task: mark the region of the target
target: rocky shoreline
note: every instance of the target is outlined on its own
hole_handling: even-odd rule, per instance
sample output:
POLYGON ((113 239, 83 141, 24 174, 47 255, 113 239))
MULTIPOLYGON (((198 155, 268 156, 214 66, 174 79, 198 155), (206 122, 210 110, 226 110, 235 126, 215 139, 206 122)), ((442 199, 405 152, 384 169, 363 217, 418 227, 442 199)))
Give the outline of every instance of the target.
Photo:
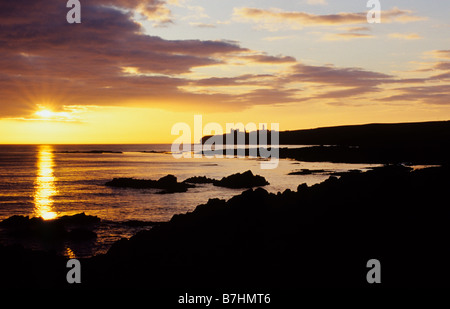
MULTIPOLYGON (((190 287, 277 288, 366 286, 367 261, 373 258, 381 260, 383 269, 383 286, 447 286, 449 250, 446 244, 450 230, 450 209, 445 201, 450 168, 446 166, 415 170, 401 166, 386 166, 365 172, 343 174, 340 178, 332 177, 320 184, 309 187, 305 184, 299 185, 297 191, 286 190, 282 193, 272 194, 261 188, 250 189, 228 200, 211 199, 188 214, 176 215, 169 222, 160 224, 147 231, 140 232, 128 240, 124 239, 115 243, 107 254, 80 260, 83 267, 83 281, 78 288, 120 287, 135 288, 190 287)), ((70 287, 65 280, 65 259, 46 253, 38 253, 18 247, 0 246, 0 260, 2 276, 9 287, 70 287), (43 282, 39 276, 43 271, 48 275, 43 282), (25 268, 23 260, 29 261, 25 268)))

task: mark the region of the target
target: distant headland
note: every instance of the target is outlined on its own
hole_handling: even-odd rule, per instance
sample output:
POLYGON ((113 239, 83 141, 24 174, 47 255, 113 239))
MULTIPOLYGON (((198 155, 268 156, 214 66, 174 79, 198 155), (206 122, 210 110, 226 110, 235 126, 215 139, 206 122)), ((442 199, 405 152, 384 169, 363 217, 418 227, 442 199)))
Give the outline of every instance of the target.
MULTIPOLYGON (((353 125, 317 128, 305 130, 283 131, 279 132, 279 157, 311 162, 360 163, 391 164, 405 163, 410 164, 448 164, 450 160, 450 121, 437 121, 434 122, 353 125), (309 145, 310 147, 287 148, 282 145, 309 145)), ((235 154, 240 146, 250 146, 245 149, 246 157, 250 152, 252 144, 256 147, 260 143, 249 143, 249 137, 251 133, 236 130, 224 135, 222 139, 225 145, 230 134, 234 134, 235 154)), ((267 133, 267 145, 271 145, 270 138, 271 134, 267 133)), ((205 143, 211 136, 204 136, 201 141, 205 143)), ((217 137, 216 142, 221 140, 217 137)))
MULTIPOLYGON (((359 125, 349 125, 329 127, 323 127, 311 129, 279 131, 279 135, 280 145, 331 145, 354 146, 381 145, 432 145, 450 142, 450 121, 434 121, 432 122, 400 123, 378 123, 359 125)), ((234 140, 236 145, 246 144, 247 145, 252 144, 249 138, 250 132, 243 132, 238 129, 223 135, 223 144, 226 144, 226 137, 234 134, 234 140)), ((202 143, 205 143, 212 135, 202 137, 202 143)), ((270 144, 270 138, 271 134, 267 134, 267 144, 270 144)))

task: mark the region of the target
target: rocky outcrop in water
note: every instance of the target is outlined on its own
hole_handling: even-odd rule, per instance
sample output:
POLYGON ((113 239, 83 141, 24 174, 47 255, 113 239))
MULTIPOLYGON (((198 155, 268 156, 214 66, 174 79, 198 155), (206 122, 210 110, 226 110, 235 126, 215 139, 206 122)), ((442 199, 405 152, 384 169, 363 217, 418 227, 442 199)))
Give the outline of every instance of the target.
POLYGON ((265 178, 259 175, 253 175, 252 171, 248 170, 248 171, 242 173, 238 173, 230 175, 231 176, 224 177, 220 180, 213 183, 216 186, 224 187, 229 188, 250 188, 268 185, 269 183, 265 178))
POLYGON ((186 192, 188 188, 195 187, 192 185, 190 185, 184 182, 179 183, 174 175, 168 175, 156 180, 137 179, 131 178, 115 178, 105 184, 106 186, 123 188, 146 189, 150 188, 163 189, 163 191, 157 192, 161 194, 181 192, 186 192))
POLYGON ((265 178, 259 175, 253 175, 252 170, 247 171, 242 173, 238 173, 227 176, 219 180, 206 177, 207 176, 197 176, 188 178, 183 182, 190 183, 203 184, 207 183, 211 183, 215 186, 238 189, 258 187, 259 186, 264 186, 269 184, 265 178))
POLYGON ((194 177, 190 177, 183 181, 183 182, 188 183, 200 184, 213 183, 217 182, 217 180, 215 179, 209 178, 205 176, 192 176, 194 177))
POLYGON ((264 186, 269 184, 263 176, 255 175, 249 170, 245 172, 233 174, 229 176, 224 177, 220 180, 212 179, 205 176, 196 176, 188 178, 182 182, 178 182, 176 177, 173 175, 168 175, 163 177, 158 180, 152 180, 129 178, 115 178, 105 184, 106 186, 123 188, 146 189, 151 188, 162 189, 164 190, 156 193, 163 194, 181 192, 186 192, 190 188, 196 187, 192 184, 200 184, 211 183, 216 186, 231 188, 250 188, 260 186, 264 186))

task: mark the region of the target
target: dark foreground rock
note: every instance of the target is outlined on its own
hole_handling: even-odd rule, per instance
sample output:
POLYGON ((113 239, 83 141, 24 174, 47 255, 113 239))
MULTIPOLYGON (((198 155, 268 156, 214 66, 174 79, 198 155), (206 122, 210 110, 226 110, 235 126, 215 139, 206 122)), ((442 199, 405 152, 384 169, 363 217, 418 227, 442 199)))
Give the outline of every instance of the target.
POLYGON ((333 177, 321 184, 310 187, 304 184, 299 186, 296 192, 288 190, 282 193, 272 194, 263 189, 249 190, 227 201, 212 199, 206 204, 198 206, 192 213, 174 216, 170 222, 138 234, 130 239, 117 242, 106 255, 86 261, 86 286, 182 287, 285 288, 320 286, 353 286, 370 287, 366 280, 368 259, 378 259, 382 266, 382 286, 448 286, 450 252, 447 244, 450 233, 450 208, 447 202, 448 168, 431 168, 415 171, 399 166, 390 166, 363 173, 350 173, 342 175, 340 179, 333 177))
POLYGON ((51 252, 36 251, 24 248, 19 245, 5 246, 0 243, 0 285, 3 289, 21 289, 26 288, 39 289, 69 287, 64 281, 67 271, 66 264, 67 258, 55 254, 51 252))
MULTIPOLYGON (((286 190, 282 193, 272 194, 261 188, 246 191, 228 200, 211 199, 190 213, 174 216, 170 222, 159 225, 148 231, 138 233, 130 239, 116 242, 106 255, 82 260, 82 283, 77 288, 153 288, 176 287, 184 289, 200 287, 211 288, 228 288, 239 291, 249 288, 255 289, 313 287, 375 287, 366 282, 367 263, 371 258, 381 261, 381 283, 380 287, 403 287, 448 286, 450 249, 447 244, 450 233, 450 207, 448 201, 449 167, 429 168, 415 171, 399 166, 389 166, 362 173, 347 173, 338 178, 332 177, 320 184, 309 187, 305 184, 299 185, 297 191, 286 190)), ((3 282, 44 286, 68 287, 63 266, 56 257, 17 249, 0 247, 0 270, 3 282), (38 280, 35 274, 47 273, 45 284, 38 280), (15 276, 16 272, 22 276, 20 282, 15 276)))
POLYGON ((128 178, 115 178, 105 184, 107 186, 125 188, 145 189, 149 188, 164 189, 163 191, 157 192, 161 194, 181 192, 186 192, 188 188, 195 187, 183 182, 179 183, 174 175, 168 175, 163 177, 158 180, 151 180, 128 178))

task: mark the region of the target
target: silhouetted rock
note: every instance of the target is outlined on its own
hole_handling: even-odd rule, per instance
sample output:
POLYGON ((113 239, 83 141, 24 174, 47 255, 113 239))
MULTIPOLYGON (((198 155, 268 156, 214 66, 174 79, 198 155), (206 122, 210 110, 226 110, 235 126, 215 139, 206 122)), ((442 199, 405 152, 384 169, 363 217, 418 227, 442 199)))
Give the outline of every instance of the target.
POLYGON ((147 151, 139 151, 137 152, 144 153, 151 153, 155 154, 162 153, 168 153, 165 151, 160 151, 151 150, 147 151))
POLYGON ((57 221, 53 220, 46 221, 41 218, 31 218, 31 219, 27 216, 14 216, 4 220, 0 224, 1 226, 6 228, 7 233, 11 236, 21 238, 34 238, 43 240, 48 241, 53 240, 62 239, 66 236, 66 231, 63 225, 57 221))
POLYGON ((176 178, 175 176, 170 174, 160 178, 156 183, 156 185, 160 188, 167 188, 172 186, 177 185, 177 176, 176 178))
POLYGON ((213 183, 216 186, 231 188, 250 188, 260 186, 264 186, 269 184, 263 176, 257 175, 253 175, 252 170, 245 171, 247 172, 233 174, 229 176, 225 177, 218 181, 213 183))
POLYGON ((217 180, 216 179, 212 179, 205 176, 196 176, 188 178, 182 182, 191 183, 199 184, 212 183, 217 182, 217 180))
POLYGON ((302 170, 294 171, 287 174, 290 175, 304 175, 319 174, 327 173, 331 172, 326 170, 320 169, 313 170, 307 169, 300 169, 302 170))
MULTIPOLYGON (((14 215, 0 222, 0 226, 10 228, 19 228, 24 227, 30 225, 30 221, 29 216, 14 215)), ((41 218, 32 218, 31 220, 39 222, 39 223, 45 221, 41 218)))
POLYGON ((72 154, 70 153, 77 154, 103 154, 107 153, 114 154, 121 154, 124 152, 118 151, 100 150, 90 150, 88 151, 67 151, 55 152, 58 153, 63 153, 72 154))
MULTIPOLYGON (((0 222, 0 226, 4 228, 9 235, 21 238, 31 238, 44 241, 48 241, 68 239, 82 235, 81 231, 76 231, 81 226, 87 227, 92 226, 100 222, 100 217, 86 215, 84 212, 70 216, 62 216, 62 217, 50 220, 45 220, 39 217, 30 218, 27 216, 12 216, 0 222), (74 227, 69 233, 68 231, 68 227, 74 227)), ((83 228, 85 232, 90 230, 83 228)), ((93 231, 90 235, 92 239, 93 231)), ((88 233, 84 232, 85 237, 88 233)))
POLYGON ((299 192, 303 190, 307 190, 308 189, 308 185, 305 183, 301 183, 303 184, 298 185, 297 190, 297 192, 299 192))
POLYGON ((99 217, 95 216, 87 215, 83 212, 84 213, 81 213, 69 216, 66 215, 55 219, 56 221, 64 224, 83 225, 95 224, 100 222, 101 220, 99 217))
POLYGON ((362 171, 357 169, 351 169, 351 170, 340 172, 331 172, 330 175, 337 176, 341 176, 345 174, 352 173, 362 173, 362 171))
POLYGON ((182 192, 186 192, 188 188, 195 187, 183 182, 179 183, 174 175, 168 175, 163 177, 158 180, 151 180, 128 178, 115 178, 111 181, 108 182, 104 185, 114 187, 127 188, 144 189, 149 188, 164 189, 163 191, 157 192, 161 194, 168 193, 182 192))

